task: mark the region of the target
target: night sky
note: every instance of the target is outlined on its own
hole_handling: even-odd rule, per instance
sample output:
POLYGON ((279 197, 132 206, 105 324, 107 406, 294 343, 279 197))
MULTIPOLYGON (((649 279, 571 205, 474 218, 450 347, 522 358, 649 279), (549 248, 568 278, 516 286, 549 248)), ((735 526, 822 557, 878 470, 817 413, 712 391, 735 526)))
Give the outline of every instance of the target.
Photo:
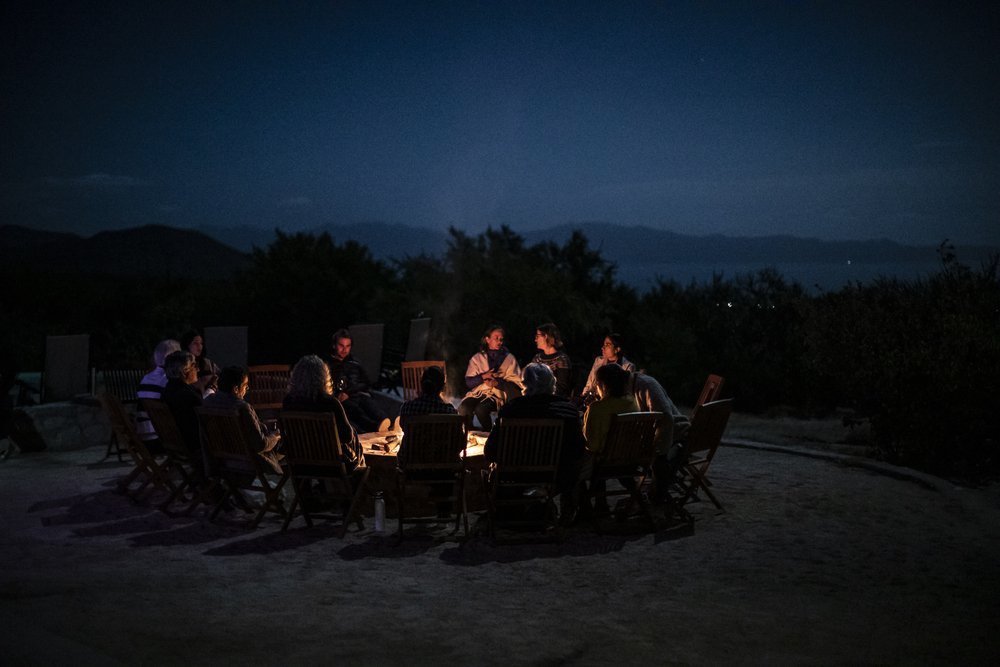
POLYGON ((0 222, 83 233, 148 224, 283 227, 290 230, 371 221, 479 231, 502 223, 523 230, 584 221, 647 225, 687 234, 791 235, 829 239, 888 239, 917 244, 955 243, 1000 245, 1000 13, 995 2, 432 2, 29 2, 6 2, 1 14, 0 222))

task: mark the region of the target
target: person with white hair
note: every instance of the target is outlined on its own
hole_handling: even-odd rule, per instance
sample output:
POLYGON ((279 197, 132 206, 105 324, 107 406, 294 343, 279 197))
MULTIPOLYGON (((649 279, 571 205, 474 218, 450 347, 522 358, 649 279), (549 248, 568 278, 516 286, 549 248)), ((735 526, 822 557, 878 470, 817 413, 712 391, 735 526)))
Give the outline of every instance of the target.
MULTIPOLYGON (((181 349, 180 343, 173 339, 164 339, 159 342, 155 348, 153 354, 154 369, 143 377, 138 387, 136 395, 138 399, 161 399, 163 390, 168 382, 164 369, 165 360, 168 355, 181 349)), ((136 411, 136 430, 139 437, 153 454, 162 453, 163 449, 147 413, 141 409, 136 411)))
POLYGON ((548 366, 542 363, 529 363, 523 371, 524 395, 512 399, 501 408, 498 414, 499 424, 491 433, 484 448, 484 455, 487 462, 495 461, 504 419, 524 418, 543 419, 561 419, 564 424, 556 491, 561 494, 561 521, 568 523, 572 521, 577 511, 579 482, 590 475, 589 458, 586 454, 580 413, 570 400, 554 393, 556 388, 556 377, 548 366))

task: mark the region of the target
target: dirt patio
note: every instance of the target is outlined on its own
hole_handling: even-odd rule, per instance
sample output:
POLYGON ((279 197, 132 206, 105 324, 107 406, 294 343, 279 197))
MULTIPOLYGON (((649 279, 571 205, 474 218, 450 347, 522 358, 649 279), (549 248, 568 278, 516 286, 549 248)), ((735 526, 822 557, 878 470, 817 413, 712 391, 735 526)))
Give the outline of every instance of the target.
POLYGON ((72 452, 18 455, 0 464, 0 620, 5 664, 362 664, 780 664, 905 663, 992 664, 1000 650, 1000 503, 995 489, 970 490, 910 472, 827 453, 767 450, 737 442, 720 450, 712 475, 727 512, 719 513, 708 501, 692 505, 694 531, 601 535, 578 528, 560 544, 500 546, 478 537, 463 545, 444 531, 416 533, 401 546, 367 528, 339 540, 327 524, 308 529, 298 520, 285 535, 273 516, 254 531, 200 517, 172 518, 116 493, 115 482, 129 466, 102 459, 103 445, 72 452))

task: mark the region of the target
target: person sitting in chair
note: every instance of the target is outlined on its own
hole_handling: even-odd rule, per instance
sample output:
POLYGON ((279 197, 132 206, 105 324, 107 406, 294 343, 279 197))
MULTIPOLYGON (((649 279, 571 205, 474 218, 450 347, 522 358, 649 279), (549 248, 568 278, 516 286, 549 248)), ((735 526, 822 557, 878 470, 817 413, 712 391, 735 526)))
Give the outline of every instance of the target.
POLYGON ((266 428, 261 422, 253 407, 248 403, 244 399, 249 387, 249 375, 246 368, 239 366, 228 366, 221 371, 218 377, 217 391, 206 397, 203 401, 203 406, 207 408, 220 409, 230 409, 235 408, 242 414, 248 414, 260 437, 258 454, 270 464, 278 474, 283 474, 280 462, 281 455, 274 451, 280 439, 279 434, 266 428))
MULTIPOLYGON (((588 452, 594 456, 599 456, 604 447, 611 424, 612 415, 639 411, 634 396, 628 392, 627 385, 630 373, 616 364, 600 366, 595 375, 598 400, 589 406, 584 415, 584 432, 588 452)), ((607 502, 605 498, 605 480, 596 480, 591 482, 591 493, 595 498, 595 512, 602 514, 608 511, 607 502)), ((621 480, 624 485, 631 481, 626 478, 621 480)))
POLYGON ((409 419, 415 416, 434 414, 456 414, 456 410, 452 404, 445 401, 440 397, 445 385, 445 376, 439 367, 429 366, 423 373, 421 379, 421 395, 401 405, 399 413, 399 426, 405 435, 409 419))
MULTIPOLYGON (((640 372, 630 373, 627 390, 635 399, 640 411, 662 412, 672 421, 658 428, 656 434, 656 448, 657 456, 654 462, 654 474, 655 478, 668 484, 673 480, 676 474, 687 458, 684 442, 690 426, 690 419, 680 411, 671 400, 662 386, 655 378, 640 372)), ((662 494, 666 492, 665 487, 657 486, 657 497, 662 499, 662 494)))
POLYGON ((352 338, 348 329, 340 329, 333 335, 331 355, 326 359, 334 387, 334 394, 343 406, 351 422, 359 432, 388 431, 391 423, 386 414, 378 405, 371 396, 370 382, 362 366, 351 356, 352 338))
POLYGON ((338 399, 333 395, 332 382, 328 366, 318 355, 306 355, 297 362, 291 371, 288 394, 283 399, 282 411, 332 413, 335 419, 337 432, 348 467, 352 469, 361 462, 361 447, 354 429, 350 423, 344 408, 338 399))
MULTIPOLYGON (((179 341, 171 339, 166 339, 159 342, 154 350, 153 357, 155 368, 142 378, 138 387, 136 397, 140 399, 151 399, 160 400, 168 381, 164 366, 167 356, 181 349, 179 341)), ((144 442, 151 453, 158 454, 163 452, 163 448, 148 415, 140 408, 136 413, 136 430, 139 437, 144 442)))
POLYGON ((579 483, 590 476, 589 459, 586 455, 585 446, 579 411, 567 398, 555 394, 556 378, 549 367, 541 363, 530 363, 524 369, 523 380, 525 391, 524 395, 513 399, 502 407, 498 413, 499 425, 491 431, 484 448, 484 457, 487 462, 495 462, 497 449, 501 440, 504 419, 530 418, 535 419, 558 419, 564 421, 563 434, 555 492, 561 494, 560 507, 563 522, 571 522, 577 511, 579 483))

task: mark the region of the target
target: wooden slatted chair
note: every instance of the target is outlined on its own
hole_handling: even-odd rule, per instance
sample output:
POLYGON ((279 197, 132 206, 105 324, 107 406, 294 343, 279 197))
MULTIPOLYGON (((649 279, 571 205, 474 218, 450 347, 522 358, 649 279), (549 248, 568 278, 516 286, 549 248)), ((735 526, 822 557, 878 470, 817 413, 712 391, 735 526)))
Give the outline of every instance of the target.
POLYGON ((438 503, 451 502, 456 507, 454 532, 458 531, 460 521, 464 518, 464 533, 468 537, 467 503, 465 493, 465 484, 468 473, 463 456, 467 443, 464 417, 456 414, 412 416, 407 422, 407 428, 397 456, 396 478, 398 506, 399 540, 403 538, 403 522, 427 522, 440 520, 436 518, 406 518, 406 492, 408 484, 416 484, 450 488, 451 492, 447 497, 434 498, 438 503))
MULTIPOLYGON (((145 371, 138 369, 106 369, 99 372, 99 382, 103 392, 113 395, 124 405, 136 403, 137 390, 145 371)), ((112 429, 104 459, 115 453, 119 461, 122 461, 123 445, 118 440, 116 433, 112 429)), ((98 381, 96 376, 91 384, 97 389, 98 381)))
POLYGON ((356 520, 359 530, 363 529, 359 503, 371 470, 363 464, 352 472, 349 468, 344 448, 339 437, 335 414, 328 413, 283 411, 279 418, 282 435, 282 450, 286 457, 285 462, 291 477, 294 495, 289 512, 282 527, 283 531, 287 530, 297 511, 301 512, 308 527, 312 527, 312 513, 303 502, 303 488, 313 480, 327 480, 342 499, 341 507, 339 536, 343 538, 352 520, 356 520))
POLYGON ((561 537, 556 519, 557 514, 554 499, 563 434, 563 421, 550 419, 508 419, 500 420, 497 426, 499 439, 494 460, 484 472, 486 476, 488 517, 490 534, 496 542, 498 528, 508 528, 516 530, 534 529, 546 536, 551 532, 557 539, 561 537))
POLYGON ((100 381, 104 392, 114 395, 124 404, 135 403, 139 385, 146 372, 141 369, 105 369, 99 371, 100 381))
POLYGON ((265 365, 256 365, 248 367, 248 377, 249 387, 245 399, 261 417, 271 414, 276 414, 282 407, 284 398, 288 391, 291 368, 288 364, 269 364, 265 365))
MULTIPOLYGON (((659 412, 635 412, 613 415, 604 448, 594 459, 593 473, 591 479, 596 481, 621 480, 623 489, 604 492, 606 496, 629 495, 630 501, 622 519, 636 506, 652 530, 656 525, 649 503, 642 493, 643 485, 652 478, 653 462, 656 456, 656 430, 669 417, 659 412)), ((688 522, 690 516, 667 495, 664 500, 671 513, 688 522)))
POLYGON ((189 504, 181 514, 190 514, 198 504, 207 501, 200 488, 205 482, 202 472, 203 464, 200 459, 202 455, 200 451, 192 451, 185 440, 168 405, 161 400, 143 398, 138 400, 140 408, 146 412, 167 454, 167 458, 163 465, 165 471, 169 474, 176 471, 181 480, 165 502, 158 508, 166 513, 170 505, 179 498, 183 499, 185 493, 190 492, 191 496, 189 504))
MULTIPOLYGON (((421 392, 421 379, 423 374, 428 367, 439 367, 446 378, 446 363, 443 361, 431 360, 433 361, 405 361, 401 363, 402 374, 403 400, 408 401, 417 398, 421 392)), ((447 386, 447 379, 444 384, 447 386)))
POLYGON ((216 488, 223 488, 209 518, 214 519, 222 509, 227 499, 232 498, 235 503, 243 507, 251 506, 242 491, 246 490, 262 493, 264 497, 248 527, 254 529, 269 510, 284 518, 288 515, 281 501, 280 492, 288 477, 287 470, 279 476, 267 461, 257 453, 260 447, 260 435, 249 413, 235 409, 196 407, 196 411, 201 429, 202 445, 209 468, 206 472, 211 479, 204 493, 205 497, 213 497, 216 488), (271 477, 277 477, 277 481, 272 481, 271 477))
POLYGON ((711 482, 706 474, 720 444, 732 410, 732 399, 707 402, 699 408, 694 417, 687 435, 686 444, 688 459, 682 466, 677 484, 681 491, 680 505, 686 504, 695 498, 698 491, 703 490, 719 510, 724 511, 721 503, 710 489, 711 482))
POLYGON ((117 490, 137 500, 150 483, 156 489, 161 489, 172 493, 176 490, 163 464, 156 459, 138 436, 126 410, 122 404, 113 394, 101 393, 98 397, 104 411, 109 420, 113 432, 118 440, 124 447, 134 464, 133 469, 117 483, 117 490), (129 485, 139 479, 141 483, 137 489, 131 489, 129 485))
POLYGON ((724 377, 714 374, 710 374, 707 378, 705 383, 693 409, 691 419, 693 420, 700 407, 706 403, 715 401, 719 398, 724 381, 724 377))

